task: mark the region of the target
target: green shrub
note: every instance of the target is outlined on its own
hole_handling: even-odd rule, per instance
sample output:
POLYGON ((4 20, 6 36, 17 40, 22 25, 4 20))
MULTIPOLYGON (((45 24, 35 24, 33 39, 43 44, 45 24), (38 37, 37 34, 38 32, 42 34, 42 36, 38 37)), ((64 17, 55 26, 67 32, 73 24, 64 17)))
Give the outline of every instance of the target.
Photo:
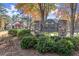
POLYGON ((79 48, 79 37, 75 37, 71 39, 71 40, 75 46, 75 48, 73 49, 78 50, 79 48))
POLYGON ((32 35, 30 30, 23 29, 18 32, 18 36, 21 40, 22 38, 22 37, 30 35, 32 35))
POLYGON ((13 36, 17 36, 17 29, 12 29, 8 31, 8 35, 9 34, 13 36))
POLYGON ((79 49, 79 37, 65 37, 65 39, 72 41, 72 42, 74 45, 75 46, 74 49, 77 50, 79 49))
POLYGON ((47 52, 52 50, 53 46, 53 40, 52 40, 48 37, 44 36, 40 36, 38 41, 37 42, 36 48, 38 51, 38 52, 42 53, 47 52))
POLYGON ((75 45, 75 50, 78 50, 79 48, 79 37, 74 37, 74 40, 72 40, 74 45, 75 45))
POLYGON ((53 45, 54 49, 53 50, 58 53, 60 54, 67 55, 71 55, 74 50, 74 45, 72 41, 64 39, 62 39, 60 40, 54 43, 56 44, 53 45))
POLYGON ((37 35, 36 33, 36 37, 40 38, 38 37, 42 36, 46 36, 42 33, 38 33, 37 35))
POLYGON ((23 39, 21 41, 21 48, 29 48, 34 47, 34 46, 37 42, 36 38, 33 36, 26 36, 28 37, 23 37, 23 39))
POLYGON ((64 37, 64 38, 62 38, 57 36, 52 36, 50 37, 50 36, 45 36, 45 35, 37 35, 35 38, 33 35, 30 34, 30 32, 26 33, 26 30, 24 30, 24 32, 23 31, 22 32, 20 32, 20 36, 22 36, 22 40, 21 40, 21 48, 35 48, 37 51, 41 53, 45 53, 45 52, 51 52, 51 51, 55 51, 57 53, 62 55, 72 55, 73 52, 74 52, 74 50, 79 48, 79 38, 78 37, 64 37), (21 34, 21 33, 23 33, 21 34), (23 35, 23 36, 22 36, 23 35))
POLYGON ((62 38, 57 36, 49 37, 41 36, 38 41, 37 44, 37 49, 39 52, 43 52, 54 51, 60 54, 65 55, 71 55, 74 50, 74 46, 75 48, 73 41, 69 38, 62 38))
POLYGON ((57 41, 61 39, 61 37, 57 36, 51 36, 50 38, 55 41, 57 41))

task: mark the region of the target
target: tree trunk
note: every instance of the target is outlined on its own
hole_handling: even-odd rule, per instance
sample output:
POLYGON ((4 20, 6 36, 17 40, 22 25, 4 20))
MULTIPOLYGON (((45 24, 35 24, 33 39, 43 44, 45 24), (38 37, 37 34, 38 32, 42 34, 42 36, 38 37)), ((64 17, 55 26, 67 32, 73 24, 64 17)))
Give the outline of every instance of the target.
POLYGON ((70 4, 71 12, 71 25, 70 30, 71 28, 70 33, 70 35, 73 36, 74 34, 74 26, 75 16, 77 5, 76 3, 72 3, 70 4))
POLYGON ((42 31, 44 19, 44 15, 45 7, 44 8, 45 4, 43 3, 39 3, 39 5, 41 16, 40 28, 40 31, 42 31))

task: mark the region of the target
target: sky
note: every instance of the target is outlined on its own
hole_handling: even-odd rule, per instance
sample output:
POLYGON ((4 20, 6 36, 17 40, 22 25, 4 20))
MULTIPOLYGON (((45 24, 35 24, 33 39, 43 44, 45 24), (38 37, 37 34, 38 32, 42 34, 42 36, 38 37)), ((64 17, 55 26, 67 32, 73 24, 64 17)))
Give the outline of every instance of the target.
MULTIPOLYGON (((3 3, 3 6, 7 9, 8 13, 6 14, 12 17, 12 15, 20 14, 16 8, 15 10, 15 7, 16 3, 3 3)), ((47 18, 50 19, 50 18, 53 19, 57 18, 56 13, 57 9, 54 11, 52 11, 49 13, 47 18)), ((65 8, 63 7, 63 3, 58 4, 56 5, 58 9, 63 8, 68 10, 69 11, 71 10, 67 8, 65 8)), ((79 13, 79 5, 78 3, 77 9, 77 13, 79 13)))
POLYGON ((6 9, 8 11, 7 15, 11 16, 12 18, 12 15, 15 15, 20 13, 16 10, 18 9, 15 9, 15 5, 17 4, 14 3, 3 3, 3 5, 6 9))
MULTIPOLYGON (((16 8, 15 10, 15 5, 17 4, 14 3, 3 3, 3 6, 7 9, 8 13, 6 14, 12 17, 13 15, 20 14, 17 10, 16 8)), ((53 12, 50 12, 47 18, 50 19, 48 18, 52 18, 52 19, 56 18, 56 16, 55 11, 51 11, 53 12)))

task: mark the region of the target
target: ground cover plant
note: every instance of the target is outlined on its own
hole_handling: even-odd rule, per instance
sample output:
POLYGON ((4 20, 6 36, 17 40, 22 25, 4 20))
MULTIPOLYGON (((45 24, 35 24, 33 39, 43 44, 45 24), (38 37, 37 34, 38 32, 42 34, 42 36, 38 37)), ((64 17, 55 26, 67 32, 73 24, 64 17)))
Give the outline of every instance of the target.
POLYGON ((79 37, 62 37, 64 38, 57 36, 49 36, 48 34, 48 36, 42 33, 42 34, 34 36, 35 35, 32 35, 30 30, 29 30, 24 29, 18 30, 12 29, 14 30, 10 30, 9 33, 10 34, 14 35, 15 32, 15 36, 16 36, 21 39, 20 41, 20 45, 22 49, 33 48, 39 52, 42 53, 51 52, 55 52, 60 55, 71 55, 75 52, 74 51, 79 49, 79 42, 78 44, 79 40, 79 37), (11 31, 12 31, 12 32, 11 33, 11 31), (17 33, 16 34, 16 32, 17 32, 17 33))

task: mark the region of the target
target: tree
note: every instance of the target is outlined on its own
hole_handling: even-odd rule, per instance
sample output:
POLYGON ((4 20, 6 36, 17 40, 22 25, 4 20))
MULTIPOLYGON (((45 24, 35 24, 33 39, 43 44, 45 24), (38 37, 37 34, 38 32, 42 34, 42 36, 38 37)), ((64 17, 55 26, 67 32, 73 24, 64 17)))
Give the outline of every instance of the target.
POLYGON ((12 17, 12 21, 16 21, 19 17, 20 15, 18 13, 17 15, 13 15, 12 17))
POLYGON ((7 12, 8 11, 4 8, 3 4, 0 3, 0 19, 3 19, 5 16, 7 12))
POLYGON ((59 14, 63 17, 61 18, 68 19, 69 22, 69 18, 71 22, 69 23, 71 24, 70 27, 70 35, 73 36, 74 34, 74 26, 75 20, 76 16, 75 18, 76 15, 77 3, 65 3, 64 6, 66 8, 67 7, 71 10, 67 11, 67 9, 63 9, 65 10, 63 11, 58 12, 58 13, 62 12, 63 14, 59 14), (64 18, 63 16, 64 15, 64 18), (66 16, 67 16, 67 17, 66 18, 66 16))
POLYGON ((4 15, 8 12, 7 11, 3 6, 4 5, 0 3, 0 15, 4 15))
MULTIPOLYGON (((30 3, 28 4, 18 4, 17 3, 16 8, 21 10, 26 14, 32 14, 32 19, 35 18, 33 19, 37 18, 36 19, 40 18, 41 24, 41 30, 42 28, 43 23, 42 22, 47 19, 47 17, 48 13, 52 10, 55 10, 56 9, 55 4, 51 4, 50 2, 50 4, 46 3, 40 3, 32 4, 34 3, 30 3)), ((37 21, 39 21, 38 19, 37 21)))
POLYGON ((7 19, 7 14, 6 16, 7 11, 4 7, 3 4, 0 3, 0 18, 1 22, 4 22, 4 24, 1 24, 1 29, 3 30, 5 28, 7 20, 4 19, 7 19))
POLYGON ((71 36, 75 35, 74 34, 74 25, 75 15, 77 7, 77 3, 72 3, 70 4, 71 12, 71 36))

